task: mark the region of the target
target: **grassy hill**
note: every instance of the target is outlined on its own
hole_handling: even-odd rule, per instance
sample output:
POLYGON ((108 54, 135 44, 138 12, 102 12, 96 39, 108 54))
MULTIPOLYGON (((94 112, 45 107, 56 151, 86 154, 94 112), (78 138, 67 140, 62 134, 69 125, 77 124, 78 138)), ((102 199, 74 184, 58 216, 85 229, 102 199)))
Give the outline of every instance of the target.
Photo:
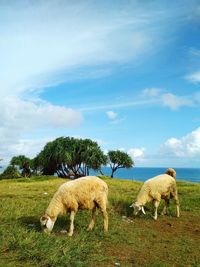
POLYGON ((200 242, 200 184, 182 182, 178 182, 179 195, 181 208, 181 218, 175 218, 175 205, 170 204, 170 216, 159 216, 158 220, 154 221, 151 216, 152 210, 152 205, 147 206, 147 214, 133 218, 132 210, 129 206, 135 198, 142 183, 117 179, 104 178, 109 187, 109 202, 108 206, 109 218, 109 232, 104 235, 102 227, 102 219, 101 214, 98 214, 97 224, 92 232, 86 232, 87 226, 91 218, 91 214, 87 211, 79 211, 75 219, 75 232, 73 237, 69 237, 65 234, 60 233, 61 230, 68 229, 69 225, 69 216, 63 216, 59 217, 53 230, 52 234, 48 235, 41 232, 39 222, 39 218, 44 212, 49 202, 57 188, 66 180, 53 177, 35 177, 28 179, 4 180, 0 181, 0 267, 37 266, 56 266, 60 267, 64 266, 71 267, 87 266, 91 267, 124 266, 200 266, 200 256, 199 252, 200 242))

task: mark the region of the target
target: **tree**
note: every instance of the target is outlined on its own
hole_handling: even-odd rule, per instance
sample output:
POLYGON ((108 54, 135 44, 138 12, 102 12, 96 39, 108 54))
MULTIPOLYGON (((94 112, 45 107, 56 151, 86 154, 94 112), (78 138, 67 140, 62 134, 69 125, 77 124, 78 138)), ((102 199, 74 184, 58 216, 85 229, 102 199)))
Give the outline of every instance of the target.
POLYGON ((116 173, 117 169, 124 168, 129 168, 133 167, 134 163, 132 159, 127 153, 117 150, 116 151, 112 150, 113 151, 109 151, 108 154, 109 163, 112 171, 110 176, 111 176, 112 179, 115 171, 116 173))
POLYGON ((0 176, 1 179, 9 179, 22 177, 21 176, 19 172, 15 166, 11 165, 9 165, 0 176))
POLYGON ((25 156, 23 155, 18 155, 20 156, 16 156, 11 159, 10 164, 14 167, 18 166, 17 167, 21 170, 21 175, 24 177, 30 177, 31 175, 31 167, 30 169, 31 164, 31 160, 25 156))
POLYGON ((89 169, 97 170, 101 168, 101 165, 105 165, 107 161, 107 157, 103 153, 97 143, 89 139, 81 139, 66 137, 60 137, 51 142, 47 143, 44 148, 37 156, 33 161, 33 169, 37 171, 37 170, 41 170, 43 175, 54 175, 55 172, 60 177, 68 177, 72 176, 77 177, 89 175, 89 169))

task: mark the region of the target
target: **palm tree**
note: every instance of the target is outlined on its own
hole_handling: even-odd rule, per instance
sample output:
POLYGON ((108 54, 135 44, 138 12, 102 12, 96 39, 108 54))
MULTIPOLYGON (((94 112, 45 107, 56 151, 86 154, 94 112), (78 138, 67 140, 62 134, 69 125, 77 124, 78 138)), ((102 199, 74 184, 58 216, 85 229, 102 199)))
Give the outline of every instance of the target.
POLYGON ((70 177, 72 174, 75 178, 77 177, 89 175, 89 169, 98 170, 101 166, 106 164, 106 157, 101 150, 97 143, 89 139, 81 139, 66 137, 60 137, 51 142, 47 143, 44 148, 37 156, 33 161, 34 163, 34 168, 42 170, 42 173, 46 175, 52 175, 56 172, 59 177, 70 177))
POLYGON ((21 171, 21 175, 25 177, 30 177, 31 175, 31 167, 30 169, 31 164, 31 160, 25 156, 23 155, 18 155, 20 156, 16 156, 11 159, 10 164, 15 167, 17 166, 21 171))
POLYGON ((117 169, 124 168, 129 168, 133 167, 134 163, 132 159, 127 153, 117 150, 115 151, 113 150, 108 152, 108 158, 110 166, 112 171, 111 172, 111 178, 113 178, 114 172, 118 171, 117 170, 117 169))

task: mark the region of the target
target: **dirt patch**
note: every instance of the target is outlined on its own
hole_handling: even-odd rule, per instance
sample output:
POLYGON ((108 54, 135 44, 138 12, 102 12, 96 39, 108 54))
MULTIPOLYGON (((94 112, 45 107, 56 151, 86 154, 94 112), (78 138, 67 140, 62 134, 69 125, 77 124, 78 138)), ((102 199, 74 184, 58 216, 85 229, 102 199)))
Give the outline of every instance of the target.
POLYGON ((143 218, 137 218, 133 220, 123 218, 122 221, 125 235, 128 239, 124 238, 120 243, 115 243, 114 247, 112 242, 105 250, 105 254, 110 260, 106 262, 106 266, 115 266, 115 263, 119 263, 122 266, 155 266, 154 262, 160 262, 161 266, 197 266, 200 262, 200 256, 197 248, 200 247, 200 231, 199 216, 192 215, 185 212, 180 218, 164 216, 155 221, 150 219, 145 221, 143 218), (185 263, 185 265, 180 265, 180 261, 185 263), (134 230, 135 236, 136 237, 132 238, 134 230))
POLYGON ((200 227, 199 216, 189 215, 186 213, 182 213, 182 216, 179 218, 170 217, 166 216, 160 220, 159 219, 153 224, 149 224, 148 227, 157 231, 162 234, 167 235, 170 237, 171 235, 175 236, 186 235, 191 237, 192 238, 199 238, 198 233, 200 233, 200 227))

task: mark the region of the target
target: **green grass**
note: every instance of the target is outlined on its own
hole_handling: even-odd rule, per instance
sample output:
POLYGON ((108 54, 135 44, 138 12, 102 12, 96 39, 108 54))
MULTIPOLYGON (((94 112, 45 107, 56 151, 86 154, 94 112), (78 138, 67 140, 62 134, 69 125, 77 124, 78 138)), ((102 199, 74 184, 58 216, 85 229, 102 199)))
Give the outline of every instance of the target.
POLYGON ((200 241, 200 184, 182 182, 178 182, 179 195, 181 208, 181 218, 175 218, 175 207, 172 202, 170 206, 169 216, 159 216, 157 221, 153 221, 151 216, 152 210, 152 206, 148 203, 146 216, 142 215, 134 218, 132 214, 132 209, 128 207, 134 200, 141 185, 141 182, 136 182, 116 179, 104 178, 109 187, 109 201, 108 205, 109 221, 109 232, 104 235, 102 227, 102 218, 99 212, 95 229, 91 232, 86 231, 91 216, 88 211, 79 211, 75 219, 75 231, 73 237, 69 237, 65 234, 60 233, 61 230, 68 229, 69 225, 69 216, 63 216, 59 217, 53 230, 52 234, 48 235, 41 232, 39 222, 39 218, 44 212, 48 205, 50 200, 57 189, 66 180, 53 177, 35 177, 26 179, 5 180, 0 181, 0 267, 37 266, 79 267, 86 266, 92 267, 101 266, 115 266, 115 263, 120 263, 120 266, 155 266, 159 267, 180 266, 200 266, 200 257, 199 253, 200 241))

